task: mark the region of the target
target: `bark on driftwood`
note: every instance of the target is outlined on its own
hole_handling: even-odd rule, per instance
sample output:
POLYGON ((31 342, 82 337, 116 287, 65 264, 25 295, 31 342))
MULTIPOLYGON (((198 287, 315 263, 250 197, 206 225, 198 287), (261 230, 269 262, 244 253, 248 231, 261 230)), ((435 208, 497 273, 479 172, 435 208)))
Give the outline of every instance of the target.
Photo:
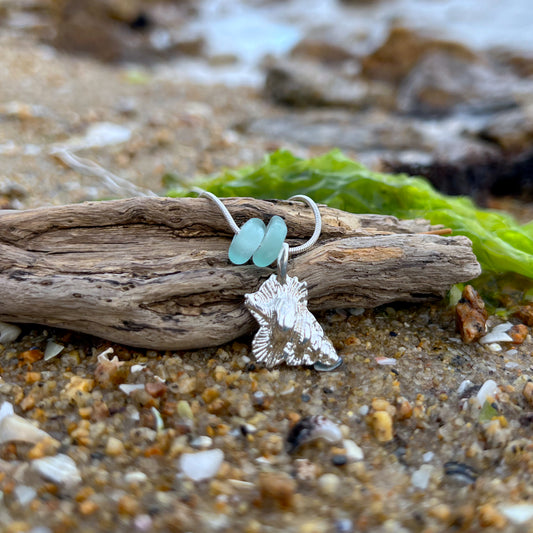
MULTIPOLYGON (((179 350, 219 345, 254 329, 255 322, 243 304, 243 294, 255 291, 274 270, 251 265, 233 266, 226 257, 232 234, 219 210, 206 198, 133 198, 125 200, 79 204, 0 214, 0 320, 22 323, 36 323, 84 332, 129 345, 147 348, 179 350)), ((308 252, 290 259, 288 273, 308 282, 311 310, 348 307, 370 307, 394 301, 421 301, 443 295, 450 285, 477 277, 480 269, 467 238, 426 234, 436 229, 423 220, 399 221, 391 216, 355 215, 322 206, 323 230, 319 243, 308 252)), ((264 201, 243 198, 224 200, 239 225, 254 216, 267 220, 276 213, 287 221, 291 246, 306 239, 313 232, 314 220, 310 209, 301 202, 264 201)))

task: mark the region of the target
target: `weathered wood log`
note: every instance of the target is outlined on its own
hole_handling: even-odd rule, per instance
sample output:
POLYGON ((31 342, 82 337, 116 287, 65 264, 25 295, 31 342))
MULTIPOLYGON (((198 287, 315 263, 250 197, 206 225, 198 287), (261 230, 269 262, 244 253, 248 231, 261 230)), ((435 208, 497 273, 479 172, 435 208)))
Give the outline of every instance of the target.
MULTIPOLYGON (((129 345, 147 348, 180 350, 219 345, 254 329, 255 322, 243 304, 243 294, 255 291, 274 270, 251 265, 237 266, 228 263, 227 252, 232 233, 217 207, 205 198, 166 199, 162 198, 133 198, 125 200, 88 203, 20 211, 0 212, 0 320, 21 323, 36 323, 84 332, 129 345)), ((442 296, 453 283, 467 281, 479 275, 480 269, 467 238, 434 235, 440 231, 423 220, 399 221, 391 216, 355 215, 322 206, 323 230, 319 243, 307 252, 289 259, 288 273, 308 282, 311 310, 350 307, 369 307, 400 300, 415 302, 442 296)), ((301 202, 266 201, 241 198, 224 200, 239 225, 254 216, 267 220, 275 213, 287 221, 291 246, 306 240, 313 230, 314 220, 310 209, 301 202)))

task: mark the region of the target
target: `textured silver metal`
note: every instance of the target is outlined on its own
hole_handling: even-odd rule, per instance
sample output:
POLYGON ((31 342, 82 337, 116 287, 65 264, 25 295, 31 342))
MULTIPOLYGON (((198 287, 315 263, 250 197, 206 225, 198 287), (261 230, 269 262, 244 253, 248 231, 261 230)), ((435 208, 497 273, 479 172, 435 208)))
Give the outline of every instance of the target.
POLYGON ((245 304, 259 324, 260 328, 253 340, 252 349, 255 359, 269 368, 282 363, 290 365, 312 365, 319 362, 322 370, 338 367, 342 360, 337 354, 332 344, 315 318, 307 308, 307 284, 299 281, 297 277, 286 276, 284 284, 280 282, 274 273, 261 286, 257 292, 245 295, 245 304))

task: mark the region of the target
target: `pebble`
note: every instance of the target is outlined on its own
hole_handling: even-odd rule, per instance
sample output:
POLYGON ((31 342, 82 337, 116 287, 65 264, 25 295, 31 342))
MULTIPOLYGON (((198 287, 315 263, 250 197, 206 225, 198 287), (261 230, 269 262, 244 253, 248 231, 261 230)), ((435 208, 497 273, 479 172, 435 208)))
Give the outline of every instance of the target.
POLYGON ((434 457, 434 452, 429 451, 429 452, 424 453, 422 457, 423 457, 423 461, 427 463, 428 462, 432 461, 432 460, 434 457))
POLYGON ((191 408, 189 403, 188 402, 184 400, 180 400, 177 405, 177 411, 179 416, 184 419, 192 420, 194 419, 194 415, 191 408))
POLYGON ((180 457, 179 464, 182 471, 187 477, 194 481, 200 481, 212 478, 217 474, 222 464, 224 457, 222 450, 218 449, 212 449, 194 453, 185 453, 180 457))
POLYGON ((334 454, 332 458, 332 464, 335 466, 342 466, 346 464, 348 462, 347 457, 345 454, 334 454))
POLYGON ((488 398, 493 398, 497 391, 498 387, 497 383, 493 380, 489 379, 489 380, 485 381, 481 387, 477 394, 477 399, 480 406, 482 406, 488 398))
POLYGON ((374 435, 379 442, 388 442, 393 439, 393 423, 391 415, 386 411, 376 411, 370 415, 370 419, 371 425, 374 431, 374 435))
POLYGON ((194 448, 202 449, 206 449, 210 448, 213 444, 213 439, 208 436, 199 436, 197 437, 191 441, 190 445, 194 448))
POLYGON ((338 491, 341 482, 340 477, 336 475, 331 473, 326 473, 318 478, 318 487, 321 493, 326 496, 331 496, 335 495, 338 491))
POLYGON ((463 290, 462 297, 457 304, 455 309, 456 313, 456 327, 460 334, 464 343, 471 343, 479 338, 486 332, 486 321, 488 317, 484 302, 475 290, 471 285, 466 285, 463 290))
POLYGON ((37 493, 35 489, 31 487, 24 485, 18 485, 14 490, 15 496, 20 505, 25 506, 29 504, 37 495, 37 493))
POLYGON ((348 518, 342 518, 335 521, 335 533, 352 533, 354 530, 354 526, 352 520, 348 518))
POLYGON ((499 506, 499 509, 505 517, 515 524, 524 524, 528 522, 533 520, 533 503, 522 503, 520 504, 504 504, 499 506))
POLYGON ((502 351, 502 348, 500 344, 496 343, 489 343, 491 344, 487 344, 487 348, 492 352, 494 353, 498 353, 502 351))
POLYGON ((15 325, 3 322, 0 321, 0 344, 9 344, 17 339, 21 332, 21 328, 15 325))
POLYGON ((294 499, 294 495, 297 487, 295 480, 286 474, 281 472, 261 472, 259 476, 259 480, 258 484, 261 496, 263 500, 276 502, 282 509, 288 509, 292 507, 294 499))
POLYGON ((528 381, 525 385, 523 389, 522 393, 524 397, 532 407, 533 405, 533 381, 528 381))
POLYGON ((488 503, 481 506, 478 510, 479 522, 482 527, 500 529, 504 528, 507 522, 506 518, 491 504, 488 503))
POLYGON ((140 471, 131 471, 133 472, 129 472, 124 475, 124 479, 125 483, 130 484, 138 484, 145 483, 148 479, 148 477, 144 472, 140 471))
POLYGON ((57 454, 56 456, 40 458, 32 461, 31 468, 40 474, 44 478, 54 483, 62 485, 68 488, 76 485, 81 482, 81 476, 75 462, 68 456, 64 454, 57 454))
POLYGON ((529 332, 527 326, 523 324, 516 324, 508 331, 508 335, 512 338, 512 342, 515 344, 522 344, 525 340, 529 332))
POLYGON ((433 470, 433 466, 429 465, 422 465, 419 469, 414 472, 411 477, 411 482, 412 486, 418 489, 423 491, 427 489, 433 470))
POLYGON ((107 441, 106 445, 105 452, 108 456, 115 456, 124 455, 125 451, 125 447, 122 441, 115 437, 110 436, 107 441))
POLYGON ((353 462, 362 461, 364 458, 364 451, 352 440, 346 439, 342 441, 342 443, 345 450, 347 459, 349 462, 353 462))

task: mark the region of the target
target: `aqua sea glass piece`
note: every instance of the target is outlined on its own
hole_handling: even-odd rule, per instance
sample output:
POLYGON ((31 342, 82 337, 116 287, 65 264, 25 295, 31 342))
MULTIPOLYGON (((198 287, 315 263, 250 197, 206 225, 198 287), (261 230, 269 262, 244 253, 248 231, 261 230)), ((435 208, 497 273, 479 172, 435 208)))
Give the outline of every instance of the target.
POLYGON ((263 239, 259 247, 253 255, 253 261, 256 266, 261 267, 266 267, 273 263, 277 258, 287 234, 287 227, 283 219, 278 216, 273 216, 269 222, 263 239))
POLYGON ((245 263, 249 260, 260 245, 265 235, 266 228, 264 222, 257 218, 252 218, 245 223, 240 229, 239 233, 235 235, 229 248, 228 255, 230 260, 233 264, 240 265, 245 263))

